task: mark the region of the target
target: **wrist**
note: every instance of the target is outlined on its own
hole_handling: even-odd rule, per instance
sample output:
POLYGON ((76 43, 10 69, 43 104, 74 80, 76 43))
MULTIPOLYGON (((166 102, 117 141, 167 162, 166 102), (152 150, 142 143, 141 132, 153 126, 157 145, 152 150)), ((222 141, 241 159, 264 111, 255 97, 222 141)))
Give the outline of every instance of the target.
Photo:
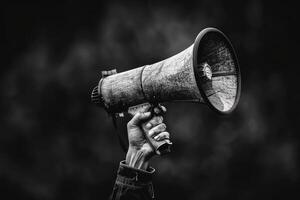
POLYGON ((142 149, 138 149, 133 147, 129 147, 128 151, 126 155, 126 164, 131 167, 139 169, 147 170, 149 163, 149 157, 148 153, 144 150, 142 149))

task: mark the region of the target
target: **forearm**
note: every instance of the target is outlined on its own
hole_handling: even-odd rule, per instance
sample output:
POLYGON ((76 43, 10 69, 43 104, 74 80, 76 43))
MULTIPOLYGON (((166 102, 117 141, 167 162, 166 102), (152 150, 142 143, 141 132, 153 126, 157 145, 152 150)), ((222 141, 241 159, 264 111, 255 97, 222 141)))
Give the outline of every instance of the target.
POLYGON ((126 164, 130 167, 132 167, 138 169, 147 170, 149 165, 149 155, 145 155, 147 154, 141 149, 136 149, 132 147, 129 147, 129 149, 126 155, 126 164))

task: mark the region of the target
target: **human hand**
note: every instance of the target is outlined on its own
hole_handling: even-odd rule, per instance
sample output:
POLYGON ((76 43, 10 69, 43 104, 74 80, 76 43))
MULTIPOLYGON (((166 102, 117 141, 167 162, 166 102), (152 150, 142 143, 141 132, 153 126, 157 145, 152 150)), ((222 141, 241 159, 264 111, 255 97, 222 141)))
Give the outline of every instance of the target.
MULTIPOLYGON (((156 141, 169 140, 169 134, 166 130, 166 126, 163 122, 162 114, 166 112, 166 108, 162 106, 158 106, 153 109, 155 116, 151 112, 142 112, 138 113, 128 122, 127 127, 128 132, 129 148, 126 157, 126 162, 129 166, 142 169, 147 169, 149 160, 154 154, 155 156, 155 151, 152 147, 147 141, 144 134, 147 134, 156 141)), ((149 110, 149 106, 148 108, 144 108, 144 111, 149 110)))

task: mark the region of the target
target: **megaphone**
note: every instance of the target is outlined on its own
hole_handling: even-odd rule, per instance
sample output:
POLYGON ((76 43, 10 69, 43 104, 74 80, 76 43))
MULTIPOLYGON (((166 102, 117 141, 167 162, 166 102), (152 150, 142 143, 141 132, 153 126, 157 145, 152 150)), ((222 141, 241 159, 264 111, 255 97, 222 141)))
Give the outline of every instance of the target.
MULTIPOLYGON (((199 33, 194 43, 186 49, 179 53, 169 58, 153 64, 140 67, 120 73, 116 73, 116 70, 106 71, 102 72, 102 77, 97 85, 93 90, 91 97, 93 102, 103 107, 110 113, 121 113, 125 111, 133 113, 137 112, 147 103, 153 104, 162 102, 179 101, 184 101, 200 103, 208 105, 211 109, 221 114, 230 114, 236 107, 239 100, 241 88, 241 76, 237 56, 231 43, 224 33, 215 28, 206 28, 199 33)), ((158 154, 165 150, 170 144, 165 143, 155 146, 154 148, 158 154)))

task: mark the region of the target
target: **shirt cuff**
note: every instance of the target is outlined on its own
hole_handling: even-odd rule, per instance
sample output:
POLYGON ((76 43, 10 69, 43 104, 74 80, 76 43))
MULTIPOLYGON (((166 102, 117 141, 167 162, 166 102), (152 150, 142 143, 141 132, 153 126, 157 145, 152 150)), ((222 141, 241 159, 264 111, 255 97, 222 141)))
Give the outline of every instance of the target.
POLYGON ((146 170, 139 169, 128 166, 125 162, 126 161, 121 161, 120 164, 118 171, 117 182, 123 184, 135 186, 140 185, 147 184, 151 183, 153 174, 155 173, 155 169, 151 167, 147 167, 149 168, 146 170))

